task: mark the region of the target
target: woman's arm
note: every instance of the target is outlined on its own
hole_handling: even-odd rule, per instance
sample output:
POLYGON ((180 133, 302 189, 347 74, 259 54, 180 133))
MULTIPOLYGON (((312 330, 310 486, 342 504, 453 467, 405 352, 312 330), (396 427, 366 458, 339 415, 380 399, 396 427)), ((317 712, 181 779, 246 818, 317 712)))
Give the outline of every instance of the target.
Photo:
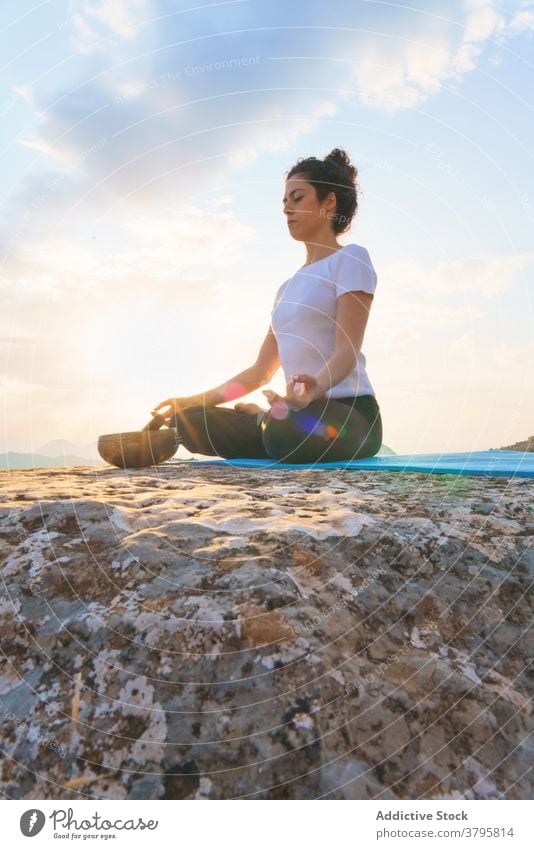
POLYGON ((283 398, 270 390, 263 391, 271 405, 282 401, 289 404, 291 409, 302 409, 314 400, 326 397, 326 392, 339 383, 351 372, 357 361, 357 356, 361 348, 372 301, 373 295, 359 290, 344 293, 337 298, 335 351, 316 375, 301 373, 293 374, 286 388, 286 396, 283 398), (299 392, 295 389, 300 384, 299 392))
POLYGON ((173 414, 197 405, 208 407, 213 407, 246 395, 265 383, 260 378, 256 366, 251 366, 218 386, 203 393, 198 393, 194 395, 169 398, 161 402, 151 411, 153 416, 167 407, 171 408, 162 414, 166 422, 171 418, 173 414))
POLYGON ((197 404, 211 407, 234 400, 248 394, 266 383, 260 374, 256 364, 232 377, 218 386, 209 390, 191 396, 187 396, 187 400, 191 406, 197 404))
POLYGON ((205 393, 200 393, 195 396, 190 396, 198 403, 207 406, 214 406, 246 395, 269 382, 280 364, 277 343, 271 327, 270 327, 261 346, 255 364, 219 386, 205 393))
POLYGON ((346 378, 357 363, 357 355, 361 348, 372 302, 374 295, 361 291, 350 291, 337 297, 335 351, 315 376, 320 394, 316 397, 323 397, 326 392, 346 378))
POLYGON ((153 409, 152 414, 156 414, 163 407, 170 406, 175 413, 178 409, 185 409, 192 406, 200 405, 211 407, 231 401, 246 395, 269 382, 272 376, 276 371, 280 364, 276 340, 270 327, 260 349, 255 364, 251 366, 218 386, 203 393, 199 393, 190 396, 166 399, 153 409))

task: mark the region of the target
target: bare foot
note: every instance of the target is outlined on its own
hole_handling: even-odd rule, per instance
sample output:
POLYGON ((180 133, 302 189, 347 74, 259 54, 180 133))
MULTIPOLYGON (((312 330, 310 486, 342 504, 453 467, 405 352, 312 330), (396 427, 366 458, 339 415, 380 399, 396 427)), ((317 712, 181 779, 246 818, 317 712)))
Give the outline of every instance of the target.
POLYGON ((234 408, 239 411, 252 414, 252 413, 265 412, 265 410, 257 405, 253 403, 237 403, 234 408))

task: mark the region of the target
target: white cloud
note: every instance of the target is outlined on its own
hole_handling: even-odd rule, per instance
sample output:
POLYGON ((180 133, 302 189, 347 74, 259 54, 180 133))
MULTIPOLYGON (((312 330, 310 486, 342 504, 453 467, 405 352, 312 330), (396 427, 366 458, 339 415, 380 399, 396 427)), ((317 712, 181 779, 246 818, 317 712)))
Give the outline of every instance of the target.
POLYGON ((100 51, 108 51, 115 46, 115 42, 108 36, 112 35, 128 41, 135 39, 140 31, 143 20, 149 19, 152 5, 148 0, 94 0, 94 2, 85 2, 85 0, 70 0, 70 7, 73 30, 72 38, 74 47, 82 53, 92 53, 100 51))
POLYGON ((19 144, 29 149, 38 151, 38 152, 50 157, 69 164, 74 161, 74 156, 68 154, 67 150, 64 148, 60 148, 52 142, 45 141, 44 139, 37 136, 32 138, 24 138, 20 139, 19 144))
POLYGON ((233 210, 225 210, 208 213, 204 210, 188 205, 184 205, 175 209, 161 210, 157 216, 126 211, 123 223, 125 232, 134 237, 136 247, 119 253, 118 259, 132 268, 146 267, 153 274, 164 278, 177 272, 200 266, 208 272, 235 264, 239 261, 243 246, 256 236, 254 230, 236 220, 233 210))
MULTIPOLYGON (((321 100, 312 105, 307 118, 290 119, 285 110, 277 110, 277 117, 283 119, 276 124, 267 127, 258 142, 259 151, 276 152, 290 150, 294 148, 300 138, 309 133, 318 126, 322 118, 333 117, 337 112, 337 105, 331 100, 321 100)), ((268 110, 264 120, 269 118, 273 110, 268 110)))
POLYGON ((534 30, 534 4, 532 0, 528 0, 522 3, 507 27, 507 32, 510 36, 514 36, 524 32, 526 32, 534 30))
MULTIPOLYGON (((489 298, 501 294, 511 287, 520 273, 524 271, 534 260, 534 252, 526 252, 520 254, 480 257, 464 257, 440 263, 430 270, 422 264, 408 261, 399 261, 387 264, 382 270, 381 274, 388 291, 388 296, 399 297, 404 301, 408 300, 411 308, 428 300, 436 299, 437 310, 451 309, 450 317, 465 315, 461 308, 458 312, 451 301, 444 302, 443 298, 457 293, 476 294, 489 298)), ((440 313, 442 321, 446 317, 446 313, 440 313)))
MULTIPOLYGON (((71 2, 73 36, 89 47, 96 37, 106 49, 91 60, 89 77, 62 92, 46 93, 20 83, 18 93, 32 103, 37 121, 17 142, 68 169, 69 181, 63 188, 65 210, 69 210, 88 191, 82 206, 105 204, 111 195, 147 206, 201 190, 219 176, 248 168, 262 154, 289 151, 325 121, 335 117, 350 88, 346 62, 285 61, 283 55, 295 55, 294 31, 267 27, 279 20, 276 6, 263 8, 261 29, 248 4, 219 4, 193 13, 187 3, 159 0, 71 2), (225 34, 223 11, 232 11, 236 35, 225 34), (335 96, 318 92, 317 87, 337 92, 335 96), (162 44, 177 44, 162 51, 162 44)), ((324 17, 319 7, 309 7, 305 53, 335 57, 358 55, 352 67, 359 99, 367 106, 391 112, 412 107, 437 94, 448 80, 457 82, 477 64, 482 49, 502 26, 502 19, 488 2, 465 2, 459 11, 463 29, 453 25, 439 4, 421 14, 410 8, 391 18, 389 37, 342 28, 320 29, 324 17)), ((5 208, 4 227, 7 231, 25 206, 23 194, 5 208)), ((39 177, 27 178, 34 194, 39 177)), ((32 224, 39 227, 34 209, 32 224)), ((374 14, 370 4, 365 14, 374 14)))
POLYGON ((497 13, 491 4, 481 4, 479 8, 467 16, 464 26, 464 33, 463 37, 465 42, 478 42, 485 41, 495 34, 499 33, 503 29, 505 25, 503 18, 497 13))
POLYGON ((484 262, 467 257, 426 269, 422 264, 407 262, 388 263, 380 267, 379 285, 364 346, 369 375, 381 405, 385 431, 384 440, 398 452, 461 451, 496 448, 527 436, 534 416, 534 396, 531 389, 534 377, 534 352, 531 341, 516 338, 513 324, 505 317, 505 301, 500 302, 498 314, 485 300, 490 293, 501 294, 534 257, 527 255, 489 258, 484 262))
POLYGON ((95 19, 106 26, 113 32, 125 39, 130 39, 135 37, 139 29, 141 16, 146 15, 149 9, 149 4, 144 0, 111 0, 97 0, 97 2, 84 4, 84 11, 87 17, 95 19))
POLYGON ((74 14, 71 19, 74 32, 72 39, 73 46, 78 52, 88 54, 96 51, 102 48, 102 40, 96 30, 91 26, 86 18, 80 14, 74 14))
POLYGON ((87 238, 74 240, 57 233, 41 240, 27 241, 7 258, 0 279, 0 292, 7 294, 16 302, 61 301, 69 293, 79 296, 103 294, 112 282, 115 292, 126 292, 133 286, 132 277, 150 279, 152 299, 161 299, 162 308, 170 290, 176 289, 177 275, 188 274, 205 281, 202 290, 197 287, 180 294, 186 303, 193 303, 213 291, 210 274, 237 263, 243 248, 255 235, 254 230, 236 220, 232 209, 206 211, 190 204, 160 209, 159 214, 148 214, 128 208, 118 210, 109 223, 102 222, 98 228, 99 240, 94 242, 87 238), (107 236, 106 242, 102 242, 101 233, 107 236))
POLYGON ((499 338, 489 341, 488 337, 476 332, 468 332, 451 339, 448 365, 453 382, 463 381, 467 386, 481 386, 492 387, 495 392, 507 390, 513 385, 516 392, 531 395, 530 391, 534 370, 534 357, 531 343, 515 343, 507 339, 499 338))
POLYGON ((527 252, 515 255, 484 257, 468 257, 440 264, 434 269, 430 277, 429 283, 433 290, 448 294, 464 292, 476 292, 486 297, 491 297, 502 293, 509 289, 518 274, 526 269, 534 260, 534 252, 527 252))
POLYGON ((234 203, 234 196, 229 194, 223 195, 208 202, 208 208, 211 210, 215 210, 221 206, 225 206, 234 203))
POLYGON ((448 82, 460 82, 465 74, 475 69, 487 42, 496 38, 505 30, 506 22, 490 3, 484 1, 466 4, 463 18, 460 10, 457 19, 460 26, 453 25, 454 11, 436 12, 434 18, 430 12, 426 18, 413 16, 410 28, 404 19, 400 21, 396 40, 392 32, 387 39, 370 39, 362 51, 358 51, 358 58, 353 67, 354 77, 362 100, 366 106, 390 112, 413 108, 438 93, 448 82))
POLYGON ((359 57, 354 72, 359 94, 365 105, 387 111, 396 111, 401 109, 414 107, 422 100, 439 92, 443 80, 450 65, 449 45, 445 39, 434 38, 417 44, 397 43, 392 51, 371 46, 359 57))
POLYGON ((22 99, 26 102, 32 106, 34 102, 33 97, 33 87, 27 84, 21 84, 13 86, 13 91, 22 99))
POLYGON ((495 308, 486 302, 490 295, 501 295, 534 256, 529 255, 494 257, 481 261, 468 257, 430 267, 408 261, 383 264, 379 270, 379 284, 364 345, 369 375, 383 409, 387 432, 386 443, 398 450, 459 450, 499 446, 519 437, 534 413, 534 397, 531 390, 534 368, 534 355, 531 342, 516 341, 510 321, 498 319, 504 309, 504 301, 495 308), (488 409, 496 401, 503 418, 496 420, 492 411, 488 435, 481 435, 488 409), (511 409, 518 411, 510 438, 504 434, 511 409), (415 437, 414 416, 420 421, 415 437), (450 429, 453 423, 459 433, 455 437, 450 429), (423 430, 425 421, 430 429, 427 435, 423 430))

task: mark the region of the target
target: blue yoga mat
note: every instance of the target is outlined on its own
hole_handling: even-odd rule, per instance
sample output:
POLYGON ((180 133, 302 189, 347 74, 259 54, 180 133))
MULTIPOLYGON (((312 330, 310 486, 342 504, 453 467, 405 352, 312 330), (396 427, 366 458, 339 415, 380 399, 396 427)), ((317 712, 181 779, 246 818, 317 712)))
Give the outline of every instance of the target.
POLYGON ((202 460, 171 460, 166 464, 188 464, 195 465, 206 464, 258 468, 281 469, 343 469, 422 472, 436 473, 512 477, 534 477, 534 453, 503 450, 489 450, 485 451, 441 454, 386 455, 350 461, 327 462, 307 464, 283 463, 268 459, 231 459, 217 458, 202 460))

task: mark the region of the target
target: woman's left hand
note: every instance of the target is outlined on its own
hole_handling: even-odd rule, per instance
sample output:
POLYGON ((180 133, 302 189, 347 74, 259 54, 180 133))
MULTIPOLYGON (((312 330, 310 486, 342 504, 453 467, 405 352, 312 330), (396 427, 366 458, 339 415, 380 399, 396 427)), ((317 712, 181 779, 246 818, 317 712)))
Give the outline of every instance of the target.
POLYGON ((319 385, 315 377, 308 374, 300 373, 292 375, 291 381, 286 386, 286 396, 282 397, 270 390, 265 390, 264 393, 271 405, 276 401, 284 401, 292 410, 299 410, 305 408, 310 403, 318 398, 324 397, 324 390, 319 385))

